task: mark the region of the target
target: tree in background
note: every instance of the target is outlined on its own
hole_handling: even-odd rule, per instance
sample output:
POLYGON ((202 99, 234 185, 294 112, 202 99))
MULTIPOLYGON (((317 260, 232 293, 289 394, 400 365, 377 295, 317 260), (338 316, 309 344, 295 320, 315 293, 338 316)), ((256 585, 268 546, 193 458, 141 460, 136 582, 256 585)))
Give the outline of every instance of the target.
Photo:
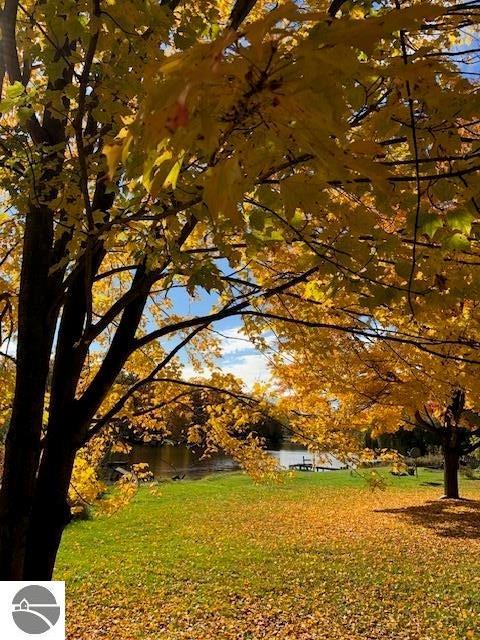
MULTIPOLYGON (((3 341, 16 342, 15 388, 4 404, 9 425, 0 498, 0 576, 4 579, 50 579, 63 530, 70 517, 68 492, 77 452, 121 414, 136 406, 132 398, 152 385, 161 401, 169 401, 185 383, 178 354, 186 348, 199 365, 215 350, 211 327, 216 321, 243 315, 252 335, 260 318, 270 321, 268 303, 283 304, 329 286, 339 302, 351 293, 360 304, 325 322, 325 328, 370 335, 359 319, 394 303, 412 317, 428 315, 430 306, 451 308, 467 285, 472 298, 478 285, 466 277, 476 242, 468 233, 475 217, 478 161, 474 83, 456 64, 465 31, 478 17, 468 4, 375 2, 342 3, 340 14, 328 2, 280 3, 202 0, 193 5, 176 1, 138 2, 4 0, 0 68, 2 78, 0 172, 2 192, 0 309, 3 341), (199 291, 211 293, 212 309, 196 314, 189 306, 199 291)), ((250 469, 260 449, 242 447, 226 428, 224 415, 212 406, 212 435, 250 469)), ((456 335, 450 341, 457 358, 466 359, 477 346, 456 335)), ((420 337, 419 348, 437 352, 437 337, 420 337)), ((395 340, 417 343, 417 333, 397 330, 395 340)), ((231 406, 231 418, 243 422, 237 407, 231 406)), ((7 346, 3 361, 13 357, 7 346)))
MULTIPOLYGON (((343 450, 358 451, 363 445, 361 434, 367 431, 373 437, 396 433, 400 429, 424 430, 442 450, 444 459, 444 489, 446 498, 459 498, 458 477, 459 463, 462 456, 470 455, 480 448, 480 407, 478 403, 478 367, 477 363, 453 362, 419 350, 418 345, 398 344, 393 345, 381 340, 344 335, 326 343, 324 332, 309 327, 308 332, 308 347, 303 341, 305 334, 295 340, 293 330, 288 343, 284 342, 284 354, 280 353, 276 358, 273 370, 283 389, 290 390, 282 401, 286 409, 300 409, 294 421, 297 430, 306 435, 306 442, 317 430, 320 444, 323 438, 328 446, 343 450)), ((436 335, 440 336, 445 326, 445 315, 438 313, 436 335)), ((442 350, 448 353, 450 346, 443 346, 442 350)))

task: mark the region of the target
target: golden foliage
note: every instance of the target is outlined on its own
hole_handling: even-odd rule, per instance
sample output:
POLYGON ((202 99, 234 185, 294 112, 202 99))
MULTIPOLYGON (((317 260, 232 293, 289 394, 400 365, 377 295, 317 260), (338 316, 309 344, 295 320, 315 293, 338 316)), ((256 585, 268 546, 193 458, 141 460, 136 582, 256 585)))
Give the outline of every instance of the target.
POLYGON ((97 471, 93 465, 85 459, 85 456, 81 453, 76 457, 68 495, 69 502, 73 516, 76 517, 87 514, 89 508, 94 506, 95 501, 104 493, 106 487, 98 478, 97 471))

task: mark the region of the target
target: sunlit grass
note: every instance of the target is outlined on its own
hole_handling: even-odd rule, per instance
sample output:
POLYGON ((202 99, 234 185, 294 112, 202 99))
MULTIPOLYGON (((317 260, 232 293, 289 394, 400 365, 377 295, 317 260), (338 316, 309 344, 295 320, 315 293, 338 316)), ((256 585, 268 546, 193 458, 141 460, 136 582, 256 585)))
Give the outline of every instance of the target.
POLYGON ((307 640, 344 638, 355 639, 446 639, 474 637, 480 614, 480 499, 480 481, 463 480, 463 492, 471 500, 457 505, 438 499, 442 492, 440 472, 421 471, 418 478, 388 478, 388 489, 372 492, 360 478, 347 472, 301 474, 279 486, 258 486, 240 474, 213 476, 202 480, 162 484, 153 491, 143 487, 130 505, 112 517, 77 523, 68 529, 62 545, 56 577, 67 580, 69 639, 98 638, 196 640, 284 639, 307 640))

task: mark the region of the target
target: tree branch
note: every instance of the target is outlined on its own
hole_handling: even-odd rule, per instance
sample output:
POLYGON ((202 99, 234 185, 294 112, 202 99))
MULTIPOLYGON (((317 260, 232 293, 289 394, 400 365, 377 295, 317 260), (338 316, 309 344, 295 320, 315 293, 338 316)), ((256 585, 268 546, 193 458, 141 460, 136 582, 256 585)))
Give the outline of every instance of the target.
POLYGON ((232 30, 237 30, 241 24, 246 18, 256 4, 257 0, 236 0, 229 17, 229 25, 232 30))
MULTIPOLYGON (((134 345, 132 351, 141 347, 156 339, 175 332, 202 324, 207 326, 216 321, 237 315, 241 315, 252 303, 251 298, 242 302, 235 304, 229 303, 221 310, 217 312, 203 316, 183 320, 158 329, 136 340, 134 345)), ((308 277, 317 271, 319 267, 315 266, 290 280, 270 289, 265 290, 261 297, 265 300, 286 290, 308 279, 308 277)))

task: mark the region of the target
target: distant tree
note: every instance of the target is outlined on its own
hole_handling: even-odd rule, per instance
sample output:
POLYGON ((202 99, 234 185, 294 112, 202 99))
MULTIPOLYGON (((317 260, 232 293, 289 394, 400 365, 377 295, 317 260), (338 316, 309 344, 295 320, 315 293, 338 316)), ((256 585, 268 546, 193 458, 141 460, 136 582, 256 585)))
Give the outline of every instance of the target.
POLYGON ((307 442, 315 433, 319 441, 342 450, 358 450, 365 444, 375 446, 377 438, 384 447, 386 434, 393 445, 399 432, 416 431, 441 448, 444 459, 444 489, 446 498, 459 498, 458 473, 461 458, 472 454, 480 448, 480 406, 478 402, 478 364, 447 362, 440 357, 421 353, 416 346, 403 344, 392 346, 381 340, 367 342, 360 338, 345 335, 326 345, 324 333, 310 328, 308 345, 292 340, 298 329, 292 330, 290 340, 284 343, 285 356, 277 356, 273 371, 283 389, 289 389, 283 400, 284 409, 297 410, 296 426, 307 442), (369 436, 366 441, 361 434, 369 436))

